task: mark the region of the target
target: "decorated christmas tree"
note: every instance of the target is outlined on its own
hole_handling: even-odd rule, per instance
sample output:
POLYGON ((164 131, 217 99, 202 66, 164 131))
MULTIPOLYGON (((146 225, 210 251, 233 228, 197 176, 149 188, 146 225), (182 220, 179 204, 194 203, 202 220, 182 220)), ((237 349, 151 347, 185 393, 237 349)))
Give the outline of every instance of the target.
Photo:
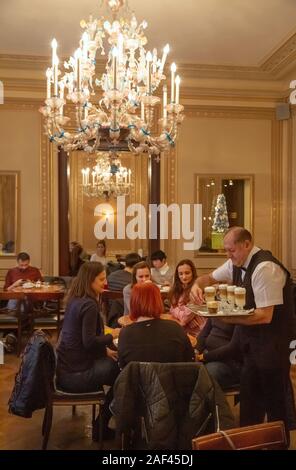
POLYGON ((214 218, 212 226, 212 249, 223 249, 223 241, 224 235, 228 228, 229 228, 229 224, 227 211, 226 200, 224 194, 219 194, 217 197, 217 201, 215 207, 215 211, 214 218))

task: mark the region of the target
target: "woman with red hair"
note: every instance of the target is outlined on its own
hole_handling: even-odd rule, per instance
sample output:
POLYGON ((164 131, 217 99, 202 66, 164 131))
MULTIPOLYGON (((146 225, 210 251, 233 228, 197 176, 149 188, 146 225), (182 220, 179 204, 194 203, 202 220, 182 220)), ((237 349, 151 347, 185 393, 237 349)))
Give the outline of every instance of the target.
POLYGON ((122 329, 119 336, 118 347, 118 354, 120 367, 122 368, 131 361, 154 362, 189 362, 194 361, 194 352, 190 342, 182 327, 174 321, 162 320, 160 317, 164 310, 160 292, 157 286, 149 282, 150 283, 135 284, 132 290, 130 308, 130 316, 134 323, 122 329))

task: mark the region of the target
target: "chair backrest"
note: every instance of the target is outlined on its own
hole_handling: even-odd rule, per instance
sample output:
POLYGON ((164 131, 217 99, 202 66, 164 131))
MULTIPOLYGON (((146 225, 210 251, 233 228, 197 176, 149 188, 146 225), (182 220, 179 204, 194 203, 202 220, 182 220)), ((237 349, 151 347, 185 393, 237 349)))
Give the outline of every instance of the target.
POLYGON ((196 438, 192 440, 192 448, 195 450, 275 450, 282 450, 287 449, 287 442, 284 425, 283 421, 276 421, 249 426, 231 429, 214 433, 196 438))

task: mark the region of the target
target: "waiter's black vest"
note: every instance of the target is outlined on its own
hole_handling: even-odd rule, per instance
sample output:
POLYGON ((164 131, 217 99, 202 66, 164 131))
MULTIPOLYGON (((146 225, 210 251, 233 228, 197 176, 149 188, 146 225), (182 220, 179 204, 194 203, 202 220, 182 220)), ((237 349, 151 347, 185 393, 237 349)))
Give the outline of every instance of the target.
POLYGON ((252 275, 255 269, 258 264, 267 261, 271 261, 281 267, 286 274, 286 282, 283 289, 283 304, 274 307, 272 321, 268 324, 262 324, 251 326, 240 326, 240 345, 243 351, 249 351, 255 355, 260 356, 259 360, 262 364, 267 365, 271 362, 276 361, 276 356, 283 358, 288 359, 289 345, 292 338, 293 340, 293 326, 294 308, 290 274, 284 266, 268 251, 261 250, 256 253, 252 257, 245 274, 244 281, 241 283, 241 269, 233 265, 233 284, 242 286, 246 288, 246 309, 256 308, 255 300, 251 282, 252 275))

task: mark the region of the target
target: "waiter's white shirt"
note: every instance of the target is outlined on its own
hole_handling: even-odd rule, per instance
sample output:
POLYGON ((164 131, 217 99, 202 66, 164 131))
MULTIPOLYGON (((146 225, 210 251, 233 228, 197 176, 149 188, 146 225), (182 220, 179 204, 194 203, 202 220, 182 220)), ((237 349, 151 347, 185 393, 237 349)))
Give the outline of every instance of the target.
MULTIPOLYGON (((253 272, 251 281, 255 300, 256 307, 259 308, 283 304, 283 290, 286 280, 286 274, 280 266, 270 261, 266 261, 258 264, 253 272)), ((231 284, 233 281, 233 265, 231 260, 229 258, 224 264, 213 271, 212 276, 218 282, 226 282, 231 284)), ((251 260, 252 256, 260 250, 260 248, 254 246, 249 254, 247 259, 242 267, 247 268, 251 260)), ((245 273, 242 269, 242 280, 244 279, 245 273)))

